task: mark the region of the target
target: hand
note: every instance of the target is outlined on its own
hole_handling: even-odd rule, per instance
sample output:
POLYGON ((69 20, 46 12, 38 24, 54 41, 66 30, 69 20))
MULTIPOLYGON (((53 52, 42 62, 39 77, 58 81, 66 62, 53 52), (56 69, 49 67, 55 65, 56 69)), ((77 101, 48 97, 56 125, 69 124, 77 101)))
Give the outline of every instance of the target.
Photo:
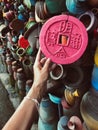
POLYGON ((48 59, 45 57, 41 59, 41 51, 40 48, 37 54, 35 62, 33 68, 34 75, 34 79, 33 84, 30 91, 29 90, 28 96, 32 97, 30 98, 35 98, 40 101, 40 100, 43 96, 45 93, 47 89, 47 81, 49 74, 50 71, 55 68, 56 64, 50 64, 52 63, 50 59, 48 57, 48 59))
POLYGON ((48 59, 45 57, 41 59, 41 51, 39 48, 38 54, 37 54, 35 62, 33 67, 34 73, 34 84, 33 82, 34 86, 43 85, 45 84, 48 78, 50 67, 51 61, 48 57, 48 59))

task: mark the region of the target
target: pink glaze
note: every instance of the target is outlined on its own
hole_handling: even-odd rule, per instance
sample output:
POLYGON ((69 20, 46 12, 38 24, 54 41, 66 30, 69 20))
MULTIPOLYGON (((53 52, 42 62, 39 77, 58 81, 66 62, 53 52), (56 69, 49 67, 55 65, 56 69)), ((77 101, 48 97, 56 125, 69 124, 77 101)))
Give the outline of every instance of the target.
POLYGON ((57 15, 59 16, 55 16, 46 21, 46 22, 42 27, 40 34, 39 40, 41 49, 45 56, 49 58, 54 62, 60 64, 69 64, 74 62, 80 58, 83 54, 87 46, 88 42, 88 37, 86 29, 82 23, 76 18, 72 16, 66 15, 57 15), (62 39, 64 36, 65 38, 62 41, 62 39))

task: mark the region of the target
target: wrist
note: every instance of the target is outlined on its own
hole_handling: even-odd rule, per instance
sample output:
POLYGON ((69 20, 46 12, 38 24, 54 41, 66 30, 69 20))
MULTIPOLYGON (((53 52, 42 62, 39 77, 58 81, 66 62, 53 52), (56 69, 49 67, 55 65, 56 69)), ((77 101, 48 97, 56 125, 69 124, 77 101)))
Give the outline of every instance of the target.
POLYGON ((40 102, 45 92, 43 87, 45 86, 43 84, 37 85, 33 84, 30 90, 27 95, 28 96, 32 98, 34 98, 38 100, 40 102))

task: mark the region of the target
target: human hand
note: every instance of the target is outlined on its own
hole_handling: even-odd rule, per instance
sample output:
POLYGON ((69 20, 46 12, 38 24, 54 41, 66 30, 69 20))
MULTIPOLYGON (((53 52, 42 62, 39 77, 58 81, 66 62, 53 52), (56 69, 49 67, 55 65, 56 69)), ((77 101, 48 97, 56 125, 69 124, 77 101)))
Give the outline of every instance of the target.
POLYGON ((33 66, 34 78, 33 84, 28 94, 28 96, 32 97, 33 98, 37 98, 35 99, 40 100, 46 91, 47 89, 47 81, 49 74, 50 71, 55 68, 56 64, 52 64, 51 60, 50 59, 45 57, 43 58, 41 58, 41 51, 39 48, 39 50, 36 57, 35 62, 33 66))
POLYGON ((37 54, 35 62, 33 67, 34 73, 34 84, 33 82, 34 86, 42 85, 46 85, 45 84, 48 78, 50 67, 51 61, 48 57, 48 59, 45 57, 41 59, 41 51, 40 48, 37 54))

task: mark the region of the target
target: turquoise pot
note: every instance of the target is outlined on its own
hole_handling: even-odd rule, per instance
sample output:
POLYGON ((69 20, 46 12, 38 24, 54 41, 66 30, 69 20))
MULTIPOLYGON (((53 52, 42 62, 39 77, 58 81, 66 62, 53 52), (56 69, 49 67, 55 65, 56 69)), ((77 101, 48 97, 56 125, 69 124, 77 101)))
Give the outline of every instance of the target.
POLYGON ((65 0, 45 0, 46 5, 47 9, 50 14, 59 14, 63 12, 65 12, 66 8, 65 4, 65 0))
POLYGON ((39 117, 38 126, 38 130, 57 130, 57 118, 58 120, 57 115, 58 115, 57 112, 56 106, 50 101, 48 97, 47 98, 43 98, 40 104, 39 111, 39 117))
POLYGON ((62 106, 61 103, 61 99, 63 98, 61 98, 49 93, 49 97, 52 102, 58 105, 58 111, 59 119, 63 114, 62 106))
POLYGON ((52 122, 48 123, 43 122, 41 119, 42 118, 39 118, 38 123, 38 130, 57 130, 57 121, 56 120, 52 120, 52 122))
POLYGON ((52 102, 56 104, 60 104, 61 102, 61 98, 58 97, 54 95, 49 93, 49 97, 52 102))
POLYGON ((65 2, 67 8, 69 12, 75 15, 84 13, 87 9, 87 5, 85 3, 86 0, 66 0, 66 4, 65 2))
POLYGON ((62 116, 59 121, 58 123, 57 130, 69 130, 67 126, 68 121, 68 117, 66 116, 62 116))
POLYGON ((23 0, 23 2, 27 7, 27 8, 31 9, 31 7, 35 5, 36 1, 37 0, 23 0))
POLYGON ((98 90, 98 66, 94 65, 92 73, 92 79, 91 80, 92 86, 97 92, 98 90))
POLYGON ((49 122, 56 119, 57 115, 57 113, 56 106, 48 99, 50 98, 43 98, 40 104, 39 110, 40 118, 41 118, 43 122, 49 122))
POLYGON ((26 17, 23 15, 25 14, 19 13, 17 17, 19 18, 17 19, 24 21, 22 22, 26 22, 26 17))

